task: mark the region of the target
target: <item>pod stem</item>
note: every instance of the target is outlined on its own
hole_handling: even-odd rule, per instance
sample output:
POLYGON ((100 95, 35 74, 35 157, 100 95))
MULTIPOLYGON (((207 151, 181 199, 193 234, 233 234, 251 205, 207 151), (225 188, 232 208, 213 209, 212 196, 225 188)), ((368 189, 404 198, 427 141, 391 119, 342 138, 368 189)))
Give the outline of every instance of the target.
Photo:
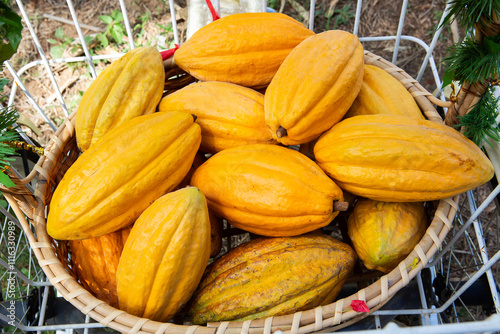
POLYGON ((287 130, 281 126, 277 129, 276 134, 278 138, 281 138, 287 136, 287 130))
POLYGON ((333 211, 347 211, 349 207, 349 202, 334 201, 333 206, 333 211))

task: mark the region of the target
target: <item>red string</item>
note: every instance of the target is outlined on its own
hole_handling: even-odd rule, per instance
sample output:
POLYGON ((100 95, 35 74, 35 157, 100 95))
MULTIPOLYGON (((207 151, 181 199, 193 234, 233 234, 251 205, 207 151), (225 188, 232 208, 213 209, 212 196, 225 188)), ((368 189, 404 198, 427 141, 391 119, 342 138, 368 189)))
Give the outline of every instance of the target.
POLYGON ((160 53, 162 57, 162 60, 165 60, 171 57, 179 47, 176 43, 174 47, 174 48, 162 51, 160 53))
POLYGON ((218 14, 213 6, 213 3, 212 5, 211 0, 206 0, 207 5, 211 13, 213 20, 214 21, 215 21, 220 18, 218 14))

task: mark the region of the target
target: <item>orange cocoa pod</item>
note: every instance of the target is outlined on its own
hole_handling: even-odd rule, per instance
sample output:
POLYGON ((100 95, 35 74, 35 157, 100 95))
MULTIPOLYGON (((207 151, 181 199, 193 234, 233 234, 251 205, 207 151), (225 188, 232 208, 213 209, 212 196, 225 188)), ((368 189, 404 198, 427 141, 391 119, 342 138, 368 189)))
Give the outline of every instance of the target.
POLYGON ((118 307, 118 300, 116 288, 116 272, 122 251, 124 245, 132 227, 132 225, 122 229, 96 238, 77 240, 70 240, 69 245, 71 252, 71 263, 72 269, 83 286, 97 298, 102 300, 110 305, 114 307, 118 307))
POLYGON ((174 57, 175 64, 188 73, 202 81, 220 81, 234 83, 249 87, 263 87, 269 83, 283 61, 290 51, 306 38, 315 34, 310 30, 305 28, 303 24, 284 14, 261 12, 257 13, 237 13, 216 20, 198 30, 175 52, 174 57))
POLYGON ((270 144, 277 144, 265 123, 264 116, 264 95, 252 89, 239 85, 223 82, 209 81, 211 82, 200 82, 189 85, 163 98, 159 105, 159 111, 182 111, 196 115, 196 122, 200 125, 202 133, 202 140, 200 146, 202 152, 215 153, 227 148, 249 144, 263 143, 270 144))
POLYGON ((234 226, 246 231, 265 236, 291 236, 306 233, 328 225, 339 213, 335 208, 336 202, 343 202, 342 190, 311 160, 297 151, 277 145, 253 144, 226 149, 212 156, 192 174, 191 185, 198 187, 206 196, 209 208, 217 215, 226 219, 234 226))
POLYGON ((363 81, 364 65, 364 53, 363 48, 357 36, 348 32, 337 30, 331 30, 311 36, 298 45, 288 56, 280 67, 266 91, 265 96, 265 121, 277 141, 285 145, 298 145, 312 141, 343 118, 359 92, 363 81))
POLYGON ((443 199, 474 189, 490 180, 494 172, 493 165, 480 148, 461 133, 443 123, 397 115, 375 114, 355 116, 339 122, 319 138, 314 147, 314 154, 317 164, 343 189, 359 196, 386 202, 418 202, 443 199))

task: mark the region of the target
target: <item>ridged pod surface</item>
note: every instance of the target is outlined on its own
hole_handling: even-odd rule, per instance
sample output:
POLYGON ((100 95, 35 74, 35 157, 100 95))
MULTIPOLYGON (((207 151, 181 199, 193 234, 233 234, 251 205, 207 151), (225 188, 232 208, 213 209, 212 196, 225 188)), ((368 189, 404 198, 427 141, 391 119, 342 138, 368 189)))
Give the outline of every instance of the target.
POLYGON ((83 286, 97 298, 102 300, 114 307, 118 307, 118 298, 116 288, 116 272, 123 248, 132 226, 132 225, 119 230, 99 237, 87 239, 69 241, 69 245, 71 252, 71 263, 72 269, 83 286))
POLYGON ((111 129, 134 117, 155 112, 157 106, 161 99, 165 80, 165 73, 161 55, 155 47, 149 46, 134 49, 128 52, 108 66, 92 83, 85 92, 78 107, 75 126, 77 143, 81 151, 85 151, 102 136, 111 129))
POLYGON ((202 141, 199 149, 204 152, 215 153, 227 148, 249 144, 261 143, 276 144, 271 133, 265 124, 264 117, 264 95, 250 88, 230 83, 212 81, 194 83, 164 97, 159 104, 159 111, 170 111, 175 110, 187 112, 197 116, 196 122, 200 125, 202 133, 202 141))
POLYGON ((395 78, 384 70, 374 65, 365 65, 364 72, 363 83, 359 93, 344 118, 346 118, 358 115, 377 114, 390 114, 401 115, 421 119, 425 119, 421 111, 410 92, 395 78))
POLYGON ((197 290, 193 296, 187 313, 192 317, 193 324, 201 324, 217 321, 246 320, 288 314, 331 303, 335 299, 353 268, 357 257, 352 248, 330 236, 318 233, 309 233, 301 236, 281 238, 259 238, 240 245, 209 265, 197 290))
POLYGON ((49 235, 56 239, 83 239, 110 233, 133 223, 139 216, 153 201, 176 187, 188 173, 200 144, 201 134, 199 125, 195 123, 192 115, 181 112, 170 112, 139 116, 110 131, 88 150, 83 153, 68 170, 53 193, 47 220, 47 230, 49 235))
POLYGON ((265 93, 265 120, 275 139, 285 145, 296 145, 306 143, 318 138, 321 134, 343 118, 359 92, 363 81, 364 63, 364 53, 363 48, 357 36, 348 32, 337 30, 330 30, 307 38, 292 51, 280 67, 265 93))
POLYGON ((174 61, 182 69, 201 81, 220 81, 234 83, 249 87, 262 87, 267 86, 283 61, 290 51, 306 38, 315 34, 310 30, 305 28, 303 24, 284 14, 260 12, 261 13, 238 13, 224 17, 212 22, 196 31, 174 54, 174 61))
POLYGON ((117 272, 117 287, 120 309, 133 315, 159 321, 167 321, 175 315, 190 298, 200 281, 207 265, 210 253, 210 225, 207 206, 204 195, 195 187, 188 187, 167 194, 156 200, 137 220, 124 247, 117 272))
POLYGON ((209 208, 217 215, 228 220, 235 226, 247 231, 266 236, 289 236, 303 234, 327 225, 338 215, 338 211, 334 211, 334 202, 343 200, 342 191, 313 161, 295 150, 276 145, 254 144, 224 150, 212 156, 192 174, 191 185, 198 187, 206 195, 209 208))
POLYGON ((424 235, 428 224, 423 202, 383 202, 364 199, 357 202, 348 220, 348 233, 354 248, 359 258, 367 268, 388 273, 397 266, 413 249, 420 241, 424 235))
POLYGON ((391 202, 414 202, 434 200, 447 198, 477 187, 490 180, 493 175, 493 166, 481 150, 461 133, 441 123, 394 115, 363 115, 349 118, 341 121, 320 137, 314 147, 314 155, 319 166, 343 189, 357 195, 375 200, 391 202))

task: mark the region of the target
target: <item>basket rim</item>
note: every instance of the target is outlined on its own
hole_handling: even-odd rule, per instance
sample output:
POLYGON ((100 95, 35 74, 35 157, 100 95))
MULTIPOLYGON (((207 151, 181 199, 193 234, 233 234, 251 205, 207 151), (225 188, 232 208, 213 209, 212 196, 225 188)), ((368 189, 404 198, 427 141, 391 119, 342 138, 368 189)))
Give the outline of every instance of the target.
MULTIPOLYGON (((285 333, 306 333, 326 329, 337 329, 367 316, 382 306, 422 270, 440 247, 444 239, 452 227, 452 223, 458 208, 458 196, 440 200, 431 223, 424 236, 410 254, 392 271, 382 276, 374 283, 352 295, 336 301, 330 304, 313 309, 292 314, 253 320, 209 323, 205 326, 164 323, 134 316, 110 306, 92 295, 89 291, 85 290, 67 270, 59 258, 46 229, 45 213, 46 209, 45 200, 49 187, 51 171, 56 165, 56 161, 61 155, 64 147, 75 134, 75 113, 73 113, 62 124, 45 150, 44 156, 35 167, 39 176, 34 196, 38 205, 33 210, 33 220, 36 236, 32 232, 17 201, 11 196, 6 196, 13 207, 17 217, 24 222, 23 226, 40 265, 51 283, 63 297, 84 313, 100 323, 121 332, 132 333, 225 333, 271 333, 278 328, 285 333), (364 300, 370 309, 370 313, 357 313, 350 307, 352 300, 364 300)), ((365 63, 382 68, 403 84, 415 99, 426 119, 436 122, 445 123, 435 109, 434 104, 440 105, 444 102, 436 98, 403 70, 383 58, 365 50, 365 63)))

